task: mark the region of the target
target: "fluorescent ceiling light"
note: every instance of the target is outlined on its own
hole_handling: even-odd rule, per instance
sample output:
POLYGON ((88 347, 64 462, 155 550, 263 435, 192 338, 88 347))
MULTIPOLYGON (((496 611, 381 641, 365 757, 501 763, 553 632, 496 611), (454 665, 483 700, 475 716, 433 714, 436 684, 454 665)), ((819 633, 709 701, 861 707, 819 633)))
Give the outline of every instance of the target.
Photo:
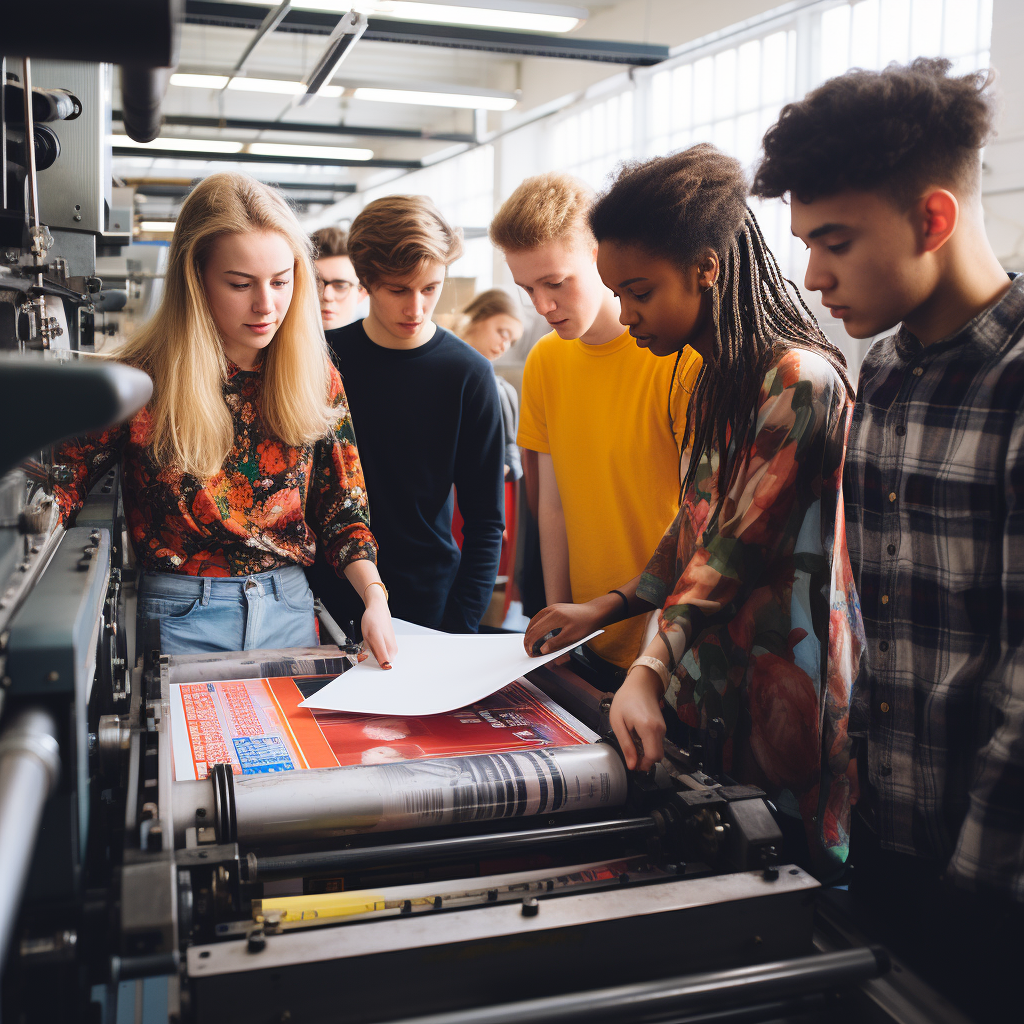
MULTIPOLYGON (((274 94, 297 95, 306 92, 306 86, 299 82, 280 80, 271 80, 240 77, 233 77, 227 87, 231 91, 257 92, 274 94)), ((176 73, 171 76, 170 84, 175 86, 201 88, 218 90, 223 88, 228 81, 228 76, 176 73)), ((339 98, 344 90, 340 87, 328 85, 321 88, 317 95, 329 98, 339 98)))
POLYGON ((353 98, 359 100, 472 109, 482 109, 496 111, 509 111, 519 102, 514 96, 435 92, 377 88, 360 87, 355 89, 353 98))
POLYGON ((173 73, 170 78, 170 84, 176 86, 215 89, 223 88, 228 80, 228 76, 216 75, 173 73))
MULTIPOLYGON (((253 79, 242 77, 234 77, 228 86, 228 90, 295 95, 305 93, 307 87, 300 82, 277 80, 253 79)), ((340 86, 322 86, 317 95, 321 97, 335 98, 340 97, 343 91, 340 86)))
POLYGON ((373 151, 369 149, 326 146, 268 143, 258 142, 250 145, 248 151, 254 155, 359 160, 369 160, 374 156, 373 151))
POLYGON ((408 0, 296 0, 291 6, 302 9, 335 12, 354 10, 372 17, 381 16, 416 22, 541 32, 564 33, 576 28, 590 14, 586 9, 553 4, 526 2, 522 0, 492 0, 478 5, 455 3, 446 4, 408 0))
POLYGON ((116 147, 128 147, 141 150, 171 150, 183 152, 202 152, 226 154, 240 153, 244 145, 240 142, 217 140, 206 140, 187 138, 174 138, 160 137, 148 143, 139 143, 126 136, 112 135, 111 144, 116 147))
POLYGON ((175 225, 175 221, 152 221, 142 220, 139 225, 140 230, 144 232, 159 233, 161 232, 172 233, 175 225))

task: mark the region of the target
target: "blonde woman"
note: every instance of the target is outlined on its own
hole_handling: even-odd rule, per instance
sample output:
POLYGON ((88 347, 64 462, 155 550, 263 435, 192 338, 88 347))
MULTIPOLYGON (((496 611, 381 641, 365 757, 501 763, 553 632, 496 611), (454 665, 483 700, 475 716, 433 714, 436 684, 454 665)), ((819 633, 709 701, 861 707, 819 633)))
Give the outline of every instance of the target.
POLYGON ((64 444, 60 460, 77 468, 74 482, 57 492, 65 524, 80 510, 92 481, 115 459, 121 460, 126 518, 141 571, 138 606, 140 639, 167 654, 315 645, 313 599, 301 567, 311 563, 318 542, 335 571, 347 579, 363 602, 362 632, 376 658, 386 669, 397 650, 385 589, 376 567, 376 543, 371 533, 363 475, 345 393, 329 356, 321 325, 310 243, 279 193, 241 173, 219 173, 206 178, 185 199, 172 238, 162 304, 152 319, 114 357, 148 372, 154 381, 153 401, 125 425, 64 444))
MULTIPOLYGON (((464 308, 457 332, 459 336, 492 364, 509 350, 522 336, 524 329, 521 312, 518 305, 507 292, 498 287, 481 292, 464 308)), ((519 414, 519 401, 517 392, 512 384, 499 375, 495 374, 501 406, 505 440, 505 480, 518 481, 523 474, 519 449, 516 442, 519 414)))

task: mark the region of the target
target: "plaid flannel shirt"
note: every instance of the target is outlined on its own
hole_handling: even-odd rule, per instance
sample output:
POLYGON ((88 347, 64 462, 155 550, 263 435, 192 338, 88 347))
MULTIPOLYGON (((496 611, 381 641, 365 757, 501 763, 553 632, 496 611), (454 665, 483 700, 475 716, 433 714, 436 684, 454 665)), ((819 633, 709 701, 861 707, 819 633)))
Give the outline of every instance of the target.
POLYGON ((850 732, 867 738, 866 810, 884 848, 945 864, 947 877, 959 886, 1024 902, 1024 276, 1016 276, 1002 298, 948 338, 925 348, 905 329, 874 343, 864 361, 849 442, 844 483, 849 551, 862 605, 867 642, 865 666, 856 687, 850 732))

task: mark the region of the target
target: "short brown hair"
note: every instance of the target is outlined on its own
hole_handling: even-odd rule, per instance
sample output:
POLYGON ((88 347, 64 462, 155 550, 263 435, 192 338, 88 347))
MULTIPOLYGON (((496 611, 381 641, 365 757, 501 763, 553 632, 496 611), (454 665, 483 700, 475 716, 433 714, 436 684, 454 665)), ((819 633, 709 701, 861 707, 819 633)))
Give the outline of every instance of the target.
POLYGON ((369 290, 385 276, 404 276, 414 272, 427 261, 437 262, 447 267, 461 256, 463 250, 460 230, 451 227, 431 200, 427 196, 405 195, 391 195, 375 200, 366 206, 353 222, 348 235, 348 252, 360 283, 369 290))
POLYGON ((592 238, 587 218, 594 199, 594 191, 583 182, 568 174, 553 172, 525 179, 504 203, 490 225, 489 236, 493 245, 505 252, 515 252, 531 249, 556 239, 572 242, 592 238))
POLYGON ((891 64, 881 72, 854 70, 825 82, 802 100, 783 107, 778 121, 763 136, 764 157, 754 177, 753 194, 764 199, 789 193, 805 203, 849 189, 866 191, 885 190, 901 205, 916 201, 920 190, 932 184, 948 184, 972 195, 979 191, 981 164, 979 151, 993 132, 994 108, 988 88, 992 78, 986 71, 951 77, 952 63, 945 58, 918 58, 908 65, 891 64))
POLYGON ((348 244, 348 231, 338 226, 328 226, 311 233, 310 238, 316 250, 315 259, 328 258, 349 255, 348 244))

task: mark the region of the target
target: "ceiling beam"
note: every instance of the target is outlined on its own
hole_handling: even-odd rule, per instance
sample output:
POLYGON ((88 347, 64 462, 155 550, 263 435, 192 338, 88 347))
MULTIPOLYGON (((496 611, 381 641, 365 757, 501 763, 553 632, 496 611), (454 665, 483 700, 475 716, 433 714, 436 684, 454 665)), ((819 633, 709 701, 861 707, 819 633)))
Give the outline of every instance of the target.
MULTIPOLYGON (((183 115, 170 115, 164 114, 163 124, 174 126, 205 128, 213 130, 222 129, 305 133, 331 135, 386 138, 468 144, 477 141, 471 133, 421 131, 416 129, 396 129, 307 122, 293 122, 183 115)), ((115 121, 122 121, 122 111, 114 110, 111 117, 115 121)))
POLYGON ((212 161, 222 163, 241 163, 286 164, 301 166, 384 168, 411 170, 421 169, 424 165, 420 160, 395 160, 381 159, 359 160, 313 157, 262 155, 242 152, 230 154, 210 152, 198 152, 163 149, 150 145, 144 149, 130 147, 114 146, 112 152, 114 157, 134 157, 187 160, 212 161))
MULTIPOLYGON (((407 22, 372 17, 363 38, 367 41, 399 43, 484 51, 512 56, 539 57, 606 62, 634 66, 651 66, 669 58, 668 46, 543 34, 407 22)), ((192 24, 240 28, 249 31, 258 29, 271 9, 263 5, 226 3, 219 0, 185 0, 185 22, 192 24)), ((339 21, 340 15, 320 12, 292 10, 277 27, 276 31, 328 36, 339 21)))
MULTIPOLYGON (((356 189, 355 183, 318 184, 291 182, 277 182, 269 181, 263 183, 283 191, 329 197, 339 194, 355 193, 356 189)), ((194 188, 195 182, 181 183, 170 183, 163 181, 149 183, 144 179, 130 179, 129 183, 134 187, 137 193, 156 198, 182 198, 194 188)))

